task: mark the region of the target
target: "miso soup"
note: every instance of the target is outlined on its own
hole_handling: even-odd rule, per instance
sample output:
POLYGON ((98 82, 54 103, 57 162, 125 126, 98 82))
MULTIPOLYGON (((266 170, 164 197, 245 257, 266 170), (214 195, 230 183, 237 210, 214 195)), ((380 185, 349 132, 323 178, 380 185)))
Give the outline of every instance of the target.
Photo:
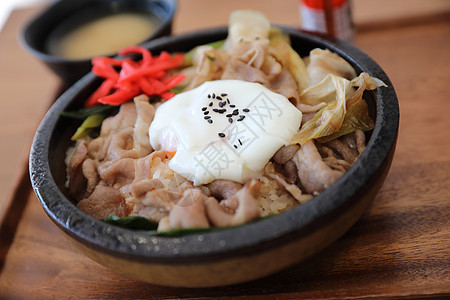
POLYGON ((137 44, 149 38, 156 29, 159 21, 154 15, 128 12, 105 16, 80 25, 76 25, 68 21, 55 30, 50 36, 47 46, 49 53, 60 57, 72 59, 81 59, 91 57, 97 55, 104 55, 113 54, 124 47, 137 44))

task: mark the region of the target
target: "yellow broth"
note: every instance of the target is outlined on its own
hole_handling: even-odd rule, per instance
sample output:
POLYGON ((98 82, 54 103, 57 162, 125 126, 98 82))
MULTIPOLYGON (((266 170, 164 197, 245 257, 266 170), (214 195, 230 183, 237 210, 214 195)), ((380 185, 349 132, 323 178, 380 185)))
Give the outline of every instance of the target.
POLYGON ((69 59, 79 59, 88 58, 97 55, 102 55, 113 54, 124 47, 137 44, 147 39, 156 30, 158 23, 158 19, 152 15, 137 13, 127 12, 107 16, 73 27, 68 31, 69 23, 53 32, 49 39, 48 46, 48 50, 50 54, 69 59))

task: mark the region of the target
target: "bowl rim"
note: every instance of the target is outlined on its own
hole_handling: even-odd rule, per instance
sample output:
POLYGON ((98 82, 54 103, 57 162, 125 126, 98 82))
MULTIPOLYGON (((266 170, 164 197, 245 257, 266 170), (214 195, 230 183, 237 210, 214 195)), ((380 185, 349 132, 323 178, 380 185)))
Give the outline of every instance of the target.
MULTIPOLYGON (((86 62, 90 62, 91 57, 83 58, 66 58, 50 54, 43 50, 35 47, 30 43, 31 35, 31 30, 46 20, 48 16, 55 13, 64 6, 65 1, 61 0, 51 4, 25 24, 19 35, 19 43, 30 53, 42 60, 51 63, 65 63, 74 64, 86 62)), ((157 27, 155 31, 142 42, 137 45, 143 45, 155 37, 158 37, 172 22, 178 6, 178 0, 158 0, 153 2, 156 4, 161 3, 165 4, 164 9, 167 10, 167 15, 157 27)), ((93 2, 86 1, 85 5, 92 5, 93 2)), ((126 1, 122 1, 126 6, 130 4, 126 1)), ((105 0, 99 0, 96 2, 109 2, 105 0)), ((104 55, 113 56, 117 54, 106 54, 104 55)), ((143 1, 135 1, 138 3, 143 1)))
MULTIPOLYGON (((248 255, 256 250, 262 251, 291 242, 293 238, 305 236, 326 225, 327 221, 338 216, 347 207, 357 201, 364 189, 364 185, 370 182, 387 160, 396 143, 399 123, 399 107, 394 87, 386 74, 379 65, 366 54, 354 46, 342 40, 330 40, 322 36, 312 35, 292 27, 282 26, 284 31, 293 37, 316 43, 317 47, 326 48, 338 54, 356 67, 385 82, 388 86, 373 91, 376 107, 376 122, 370 139, 365 150, 356 162, 331 186, 312 199, 287 211, 269 218, 265 218, 240 226, 212 232, 198 233, 174 237, 152 236, 143 231, 135 231, 110 225, 95 219, 80 210, 62 194, 51 175, 49 160, 49 148, 51 135, 59 117, 59 112, 65 109, 78 92, 93 82, 97 77, 90 72, 77 82, 62 95, 48 111, 38 128, 31 147, 29 166, 32 186, 45 211, 56 225, 74 239, 91 248, 130 259, 146 262, 173 264, 215 260, 237 255, 248 255)), ((219 27, 177 35, 159 38, 143 44, 145 48, 152 50, 200 37, 207 38, 227 35, 227 27, 219 27)))

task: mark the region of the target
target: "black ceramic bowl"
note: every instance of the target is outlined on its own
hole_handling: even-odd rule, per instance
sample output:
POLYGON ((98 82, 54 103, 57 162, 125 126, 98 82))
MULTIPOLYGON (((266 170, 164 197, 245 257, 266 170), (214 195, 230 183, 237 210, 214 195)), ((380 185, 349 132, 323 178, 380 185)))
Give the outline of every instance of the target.
MULTIPOLYGON (((327 48, 343 57, 359 72, 363 71, 384 81, 388 86, 368 92, 364 96, 376 121, 365 151, 351 168, 333 185, 309 201, 278 215, 238 227, 213 232, 192 234, 174 237, 151 236, 143 231, 133 231, 109 225, 93 218, 79 210, 66 195, 64 155, 75 126, 68 120, 60 117, 59 112, 80 106, 100 82, 92 72, 85 76, 59 98, 46 115, 37 131, 31 150, 30 169, 32 185, 45 211, 56 224, 87 256, 100 263, 130 277, 156 284, 171 286, 200 287, 226 285, 247 281, 271 274, 298 262, 328 246, 350 228, 362 214, 379 190, 390 167, 397 138, 399 111, 396 95, 389 78, 377 64, 363 52, 344 42, 333 42, 287 28, 294 48, 303 56, 316 47, 327 48)), ((223 39, 228 35, 226 27, 173 37, 164 37, 144 45, 154 53, 164 50, 171 51, 186 51, 197 45, 223 39)))
POLYGON ((155 38, 171 34, 173 17, 177 8, 177 4, 176 0, 72 0, 60 0, 51 5, 27 24, 22 32, 21 41, 25 48, 33 55, 42 61, 64 81, 68 85, 72 84, 77 80, 90 71, 91 65, 90 58, 80 59, 68 59, 52 55, 48 49, 47 45, 52 33, 69 19, 77 18, 76 22, 79 24, 104 16, 124 12, 147 13, 155 18, 159 24, 153 34, 141 42, 145 42, 155 38))

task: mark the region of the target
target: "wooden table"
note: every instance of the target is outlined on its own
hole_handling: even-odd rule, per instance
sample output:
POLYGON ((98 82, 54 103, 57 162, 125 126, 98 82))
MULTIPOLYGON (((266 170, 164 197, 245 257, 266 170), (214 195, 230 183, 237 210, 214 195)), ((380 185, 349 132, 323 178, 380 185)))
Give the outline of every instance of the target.
MULTIPOLYGON (((0 298, 29 299, 100 298, 225 298, 229 296, 247 298, 262 296, 272 299, 401 298, 450 297, 450 103, 449 99, 450 57, 450 2, 445 0, 425 1, 418 0, 376 1, 355 0, 352 5, 357 31, 354 43, 378 62, 391 78, 398 94, 401 114, 398 144, 392 167, 384 185, 372 205, 359 221, 339 240, 323 251, 301 263, 277 274, 249 283, 213 289, 179 289, 156 286, 128 279, 109 270, 88 259, 75 249, 44 213, 29 186, 26 170, 29 146, 35 130, 44 113, 55 97, 61 82, 41 64, 20 48, 16 38, 20 29, 41 7, 14 11, 0 34, 0 163, 0 298)), ((262 10, 274 23, 299 26, 298 1, 257 1, 247 0, 219 1, 191 0, 180 1, 173 32, 180 33, 204 27, 226 24, 229 12, 238 8, 250 8, 262 10)))

